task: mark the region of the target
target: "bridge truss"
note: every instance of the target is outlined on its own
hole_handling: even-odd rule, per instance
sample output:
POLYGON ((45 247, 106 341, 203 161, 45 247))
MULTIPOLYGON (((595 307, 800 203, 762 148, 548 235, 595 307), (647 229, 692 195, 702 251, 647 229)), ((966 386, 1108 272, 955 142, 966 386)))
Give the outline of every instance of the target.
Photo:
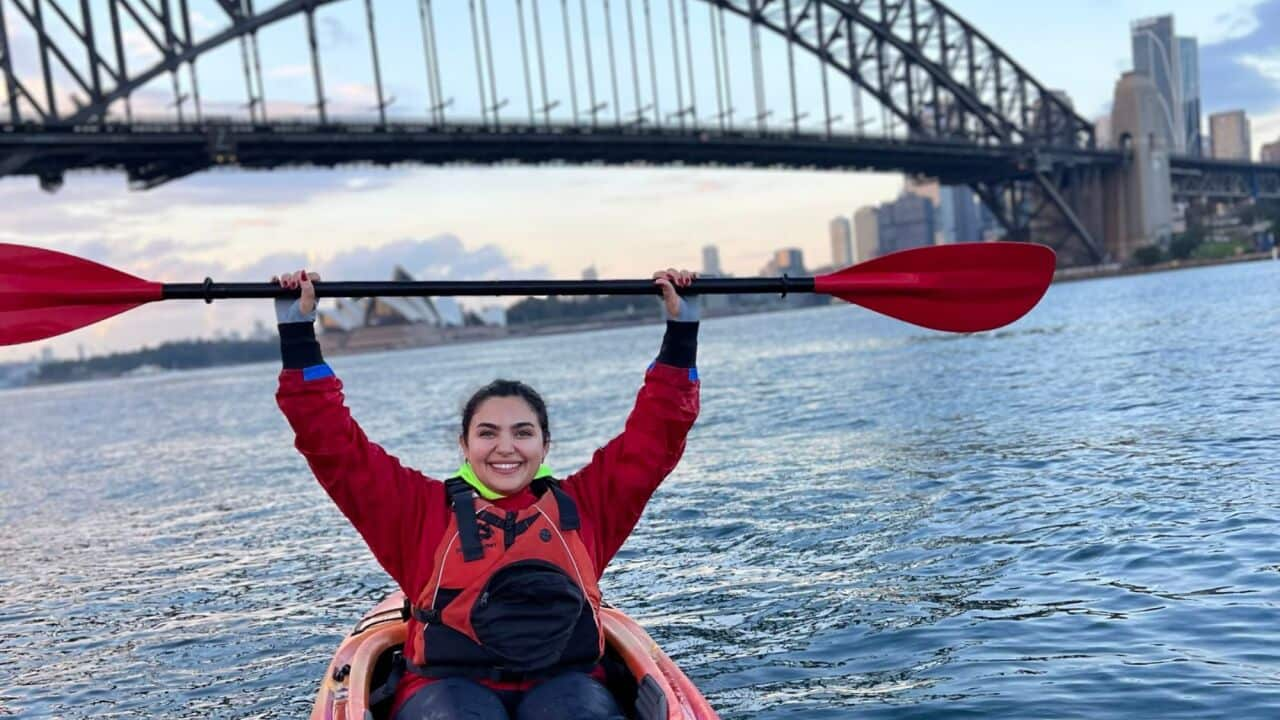
POLYGON ((148 187, 217 165, 258 168, 355 163, 528 162, 669 163, 882 170, 933 176, 948 184, 970 184, 1015 239, 1037 239, 1094 262, 1105 255, 1093 229, 1073 213, 1071 199, 1099 169, 1121 162, 1120 154, 1096 151, 1092 128, 1061 94, 1045 88, 986 36, 937 0, 418 0, 398 3, 358 0, 0 0, 0 119, 0 175, 34 175, 47 188, 57 188, 68 169, 122 168, 136 187, 148 187))

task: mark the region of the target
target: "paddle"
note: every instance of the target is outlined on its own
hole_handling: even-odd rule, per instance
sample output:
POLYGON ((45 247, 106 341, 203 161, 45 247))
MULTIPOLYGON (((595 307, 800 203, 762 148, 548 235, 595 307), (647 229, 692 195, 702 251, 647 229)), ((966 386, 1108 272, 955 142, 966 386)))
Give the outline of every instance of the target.
MULTIPOLYGON (((997 328, 1017 320, 1035 306, 1052 280, 1056 255, 1046 246, 1022 243, 994 242, 931 246, 897 252, 818 277, 701 278, 679 291, 685 294, 816 293, 829 295, 914 324, 943 331, 974 332, 997 328)), ((88 260, 50 250, 0 243, 0 345, 10 345, 48 338, 86 326, 143 304, 159 300, 297 297, 298 289, 285 290, 272 283, 192 283, 164 284, 147 281, 88 260)), ((631 280, 536 281, 319 282, 315 285, 318 297, 558 295, 657 295, 661 290, 648 279, 631 280)))

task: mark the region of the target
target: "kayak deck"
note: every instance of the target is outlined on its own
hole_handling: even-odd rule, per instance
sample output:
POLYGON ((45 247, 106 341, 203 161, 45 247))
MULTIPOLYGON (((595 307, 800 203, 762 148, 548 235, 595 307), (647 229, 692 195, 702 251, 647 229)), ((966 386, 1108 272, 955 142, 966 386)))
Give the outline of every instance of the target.
MULTIPOLYGON (((640 626, 618 609, 606 606, 601 608, 601 619, 607 646, 605 664, 609 676, 608 686, 623 709, 632 720, 718 720, 718 716, 687 677, 640 626)), ((365 615, 340 645, 326 671, 311 714, 311 720, 389 720, 390 699, 370 708, 369 699, 371 691, 381 686, 390 673, 393 652, 403 647, 407 625, 402 615, 404 595, 397 591, 386 598, 365 615)))

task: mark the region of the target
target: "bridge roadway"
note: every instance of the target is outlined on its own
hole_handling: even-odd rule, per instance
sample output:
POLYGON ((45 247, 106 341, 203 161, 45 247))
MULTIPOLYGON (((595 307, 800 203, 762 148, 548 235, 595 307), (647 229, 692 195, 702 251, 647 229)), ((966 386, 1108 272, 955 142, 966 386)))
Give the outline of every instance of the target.
POLYGON ((435 126, 419 122, 390 123, 318 124, 312 121, 259 123, 206 121, 198 124, 158 123, 59 125, 33 124, 0 124, 0 175, 36 176, 47 189, 57 189, 66 170, 113 169, 126 171, 132 186, 143 189, 221 164, 254 169, 311 166, 474 163, 644 164, 880 171, 927 175, 949 185, 1031 178, 1037 169, 1075 165, 1116 166, 1124 160, 1119 152, 1066 148, 1031 149, 1012 145, 982 145, 967 141, 865 137, 804 132, 705 129, 693 132, 671 128, 564 125, 503 125, 497 129, 483 124, 435 126))
MULTIPOLYGON (((946 185, 1031 179, 1036 171, 1063 166, 1114 168, 1126 162, 1122 151, 976 144, 966 140, 903 139, 773 131, 684 130, 635 126, 505 125, 497 129, 480 123, 439 126, 418 122, 319 124, 310 120, 264 123, 208 120, 199 124, 166 122, 96 123, 80 125, 0 124, 0 175, 36 176, 47 190, 61 186, 63 172, 84 169, 125 170, 132 186, 142 190, 215 166, 230 165, 253 169, 313 166, 476 163, 642 164, 898 172, 934 176, 946 185)), ((1175 200, 1241 200, 1251 198, 1280 199, 1280 165, 1177 156, 1170 159, 1175 200)))

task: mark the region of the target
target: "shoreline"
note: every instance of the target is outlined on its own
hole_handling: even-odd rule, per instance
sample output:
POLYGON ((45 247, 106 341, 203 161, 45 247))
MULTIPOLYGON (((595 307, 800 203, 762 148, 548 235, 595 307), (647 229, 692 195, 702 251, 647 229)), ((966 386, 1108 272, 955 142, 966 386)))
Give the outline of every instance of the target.
POLYGON ((1118 263, 1055 270, 1053 283, 1076 281, 1173 271, 1272 259, 1272 251, 1261 251, 1222 258, 1207 258, 1165 261, 1147 266, 1124 266, 1118 263))
MULTIPOLYGON (((638 313, 634 316, 608 318, 574 323, 553 323, 544 325, 464 328, 423 328, 418 332, 419 326, 391 326, 402 328, 403 335, 387 338, 382 342, 356 342, 353 346, 350 338, 342 338, 324 334, 318 336, 324 355, 333 357, 447 345, 458 345, 506 339, 537 337, 606 330, 664 323, 664 318, 659 314, 638 313)), ((704 309, 702 320, 780 312, 816 306, 812 304, 794 305, 787 303, 773 303, 753 307, 704 309)))
MULTIPOLYGON (((581 322, 509 327, 434 328, 426 326, 394 326, 373 329, 393 333, 381 338, 370 338, 368 342, 358 342, 353 346, 350 337, 344 339, 322 333, 318 337, 325 355, 335 357, 448 345, 460 345, 513 338, 537 337, 599 331, 663 323, 662 317, 655 312, 581 322)), ((1052 284, 1175 271, 1273 259, 1270 250, 1228 257, 1166 261, 1148 266, 1123 266, 1116 264, 1061 269, 1054 273, 1052 284)), ((226 362, 188 368, 149 368, 144 374, 133 371, 109 375, 88 375, 61 380, 28 382, 0 388, 0 390, 41 387, 124 377, 134 374, 156 375, 257 362, 253 359, 240 362, 226 362)), ((777 313, 816 306, 775 301, 768 304, 738 308, 718 308, 704 311, 704 320, 755 314, 777 313)))

